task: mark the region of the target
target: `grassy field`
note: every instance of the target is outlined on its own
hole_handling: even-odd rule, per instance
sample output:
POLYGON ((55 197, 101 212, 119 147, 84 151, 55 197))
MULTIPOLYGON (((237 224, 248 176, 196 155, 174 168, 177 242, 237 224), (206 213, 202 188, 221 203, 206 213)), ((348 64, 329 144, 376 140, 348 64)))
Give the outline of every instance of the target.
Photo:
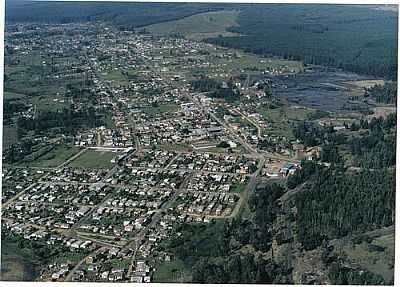
POLYGON ((394 234, 384 235, 379 237, 373 240, 372 244, 379 246, 386 250, 381 252, 371 250, 368 243, 363 243, 359 245, 355 245, 354 247, 347 245, 344 249, 345 253, 348 255, 352 262, 354 262, 358 264, 362 267, 376 274, 380 274, 384 278, 385 282, 390 282, 393 278, 393 270, 390 265, 390 261, 394 262, 394 234))
POLYGON ((339 250, 345 254, 351 262, 358 265, 363 268, 364 268, 373 273, 382 275, 382 276, 387 284, 393 282, 394 270, 393 272, 394 256, 394 228, 385 228, 366 233, 369 237, 373 239, 370 244, 364 241, 360 244, 353 244, 348 240, 344 239, 335 241, 335 250, 339 250), (380 251, 375 249, 375 245, 383 249, 380 251))
POLYGON ((74 265, 76 264, 86 256, 82 253, 76 252, 70 252, 62 254, 62 256, 58 256, 54 261, 58 263, 68 263, 74 265))
POLYGON ((112 265, 111 266, 118 268, 123 268, 128 269, 131 263, 131 260, 127 259, 121 259, 117 258, 119 259, 113 259, 108 262, 112 265))
POLYGON ((183 144, 162 144, 156 145, 157 148, 162 150, 175 151, 188 152, 193 150, 193 147, 190 145, 182 143, 183 144))
POLYGON ((277 135, 284 136, 289 138, 293 138, 291 122, 302 121, 306 119, 310 115, 315 111, 306 107, 290 106, 284 106, 272 109, 263 106, 258 109, 258 112, 262 115, 268 126, 266 130, 267 133, 277 135))
MULTIPOLYGON (((64 93, 68 84, 79 85, 82 81, 82 74, 76 74, 76 77, 63 77, 61 72, 65 70, 69 71, 70 64, 78 62, 76 58, 70 57, 51 58, 47 55, 43 55, 37 52, 33 52, 28 55, 18 55, 18 64, 10 64, 10 60, 5 66, 4 96, 6 100, 20 100, 26 104, 31 103, 37 106, 38 110, 56 110, 65 107, 68 101, 63 102, 59 95, 64 93), (53 75, 55 77, 46 77, 53 75), (54 101, 58 99, 62 101, 54 101)), ((15 59, 15 56, 6 55, 6 59, 15 59)))
POLYGON ((8 125, 4 125, 3 128, 3 148, 6 148, 12 144, 18 142, 18 138, 17 129, 15 126, 8 125))
POLYGON ((180 107, 178 105, 172 104, 162 104, 156 107, 149 107, 143 108, 143 111, 148 114, 153 116, 157 114, 168 113, 168 112, 171 113, 178 111, 180 107))
POLYGON ((271 70, 283 67, 287 67, 290 70, 297 72, 301 71, 303 68, 303 63, 296 61, 292 61, 276 58, 266 58, 253 54, 246 53, 238 52, 239 58, 232 60, 222 59, 217 62, 222 65, 226 66, 227 69, 239 71, 244 70, 271 70))
POLYGON ((1 265, 0 280, 5 281, 22 281, 20 280, 30 281, 34 280, 37 275, 36 269, 36 263, 34 259, 34 254, 30 251, 25 249, 21 250, 16 243, 12 242, 9 240, 1 240, 1 265))
POLYGON ((238 183, 234 185, 231 191, 233 193, 242 193, 244 190, 246 186, 247 185, 242 183, 238 183))
POLYGON ((113 152, 103 151, 87 150, 81 155, 76 159, 69 164, 69 166, 79 168, 90 168, 97 169, 110 168, 114 165, 111 163, 111 159, 112 159, 118 154, 113 152))
POLYGON ((237 25, 236 21, 239 11, 232 10, 218 11, 198 14, 174 21, 164 22, 144 27, 149 32, 157 34, 182 34, 188 38, 197 39, 212 37, 220 35, 228 36, 234 34, 226 31, 227 28, 237 25))
POLYGON ((169 262, 164 262, 157 266, 156 269, 154 276, 154 282, 162 283, 175 282, 185 282, 187 277, 191 275, 189 271, 185 269, 185 265, 184 264, 181 260, 177 259, 169 262))
POLYGON ((36 106, 37 110, 40 111, 51 111, 55 112, 61 110, 68 107, 70 105, 70 101, 67 99, 62 97, 52 96, 37 96, 39 97, 35 97, 31 98, 31 103, 36 106))
POLYGON ((17 100, 22 99, 27 96, 26 95, 12 92, 4 91, 4 99, 7 100, 17 100))
POLYGON ((109 70, 99 75, 102 80, 109 81, 111 81, 115 83, 115 84, 124 85, 129 83, 128 77, 125 75, 119 70, 109 69, 109 70))
POLYGON ((43 155, 34 161, 28 164, 31 166, 38 167, 55 167, 61 164, 71 157, 75 154, 79 152, 79 148, 74 146, 63 145, 59 145, 49 152, 43 155))

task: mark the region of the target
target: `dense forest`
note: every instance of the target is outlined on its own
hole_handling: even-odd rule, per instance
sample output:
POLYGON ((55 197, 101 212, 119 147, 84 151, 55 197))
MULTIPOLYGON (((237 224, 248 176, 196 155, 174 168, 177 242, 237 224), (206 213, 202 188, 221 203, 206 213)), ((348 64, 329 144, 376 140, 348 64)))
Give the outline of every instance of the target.
POLYGON ((367 94, 368 95, 372 97, 379 103, 392 104, 396 104, 397 100, 397 82, 387 82, 383 85, 376 85, 366 90, 367 94))
POLYGON ((359 125, 367 130, 361 137, 352 137, 348 143, 350 150, 355 159, 355 165, 366 168, 378 168, 393 167, 396 162, 396 133, 395 129, 396 125, 396 114, 391 114, 384 120, 381 118, 373 118, 369 123, 366 121, 361 121, 359 125))
POLYGON ((49 1, 37 2, 26 0, 6 0, 6 23, 27 22, 54 23, 65 23, 95 21, 101 21, 110 22, 127 29, 143 26, 166 21, 170 21, 190 16, 194 14, 217 10, 221 9, 220 5, 204 5, 193 3, 165 3, 161 4, 141 3, 128 3, 114 2, 110 3, 104 2, 78 2, 80 3, 57 1, 49 1))
POLYGON ((305 249, 309 250, 321 245, 323 239, 330 239, 336 237, 342 237, 355 232, 360 232, 375 229, 379 227, 392 225, 394 220, 395 202, 395 179, 393 170, 378 170, 374 171, 364 170, 358 173, 344 173, 337 169, 323 169, 310 181, 308 186, 296 197, 296 205, 298 210, 297 219, 299 240, 305 249))
POLYGON ((377 10, 367 6, 363 7, 332 5, 255 5, 242 10, 239 16, 238 25, 229 30, 242 35, 235 37, 218 37, 207 41, 229 47, 244 49, 249 52, 265 55, 277 55, 288 59, 301 60, 308 64, 316 64, 332 66, 363 74, 368 74, 392 79, 396 79, 397 69, 397 13, 388 11, 377 10))

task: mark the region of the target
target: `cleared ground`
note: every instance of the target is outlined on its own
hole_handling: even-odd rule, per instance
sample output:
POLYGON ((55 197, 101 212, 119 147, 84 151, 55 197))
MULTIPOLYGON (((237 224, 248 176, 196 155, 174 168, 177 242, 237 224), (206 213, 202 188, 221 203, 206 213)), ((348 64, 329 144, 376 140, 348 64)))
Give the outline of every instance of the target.
POLYGON ((375 85, 384 85, 384 80, 361 80, 359 81, 355 81, 345 82, 348 84, 356 86, 362 88, 369 88, 374 86, 375 85))
POLYGON ((144 27, 149 32, 157 34, 178 34, 183 35, 188 38, 199 39, 213 37, 220 35, 228 36, 236 34, 226 31, 227 28, 237 25, 236 21, 239 11, 232 10, 234 11, 221 11, 204 13, 198 14, 174 21, 164 22, 144 27))
POLYGON ((375 112, 371 115, 366 116, 370 119, 371 119, 374 117, 378 118, 381 117, 386 118, 389 114, 394 113, 396 113, 396 107, 392 106, 379 106, 381 107, 377 107, 373 108, 373 112, 375 112))

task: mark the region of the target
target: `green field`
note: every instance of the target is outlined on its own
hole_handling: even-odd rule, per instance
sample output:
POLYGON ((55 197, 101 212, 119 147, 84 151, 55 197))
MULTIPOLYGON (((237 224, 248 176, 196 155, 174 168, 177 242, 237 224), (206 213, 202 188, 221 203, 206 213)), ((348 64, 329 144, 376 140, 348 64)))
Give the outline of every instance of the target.
POLYGON ((217 63, 224 65, 226 69, 234 71, 239 72, 243 70, 257 70, 261 71, 266 70, 271 70, 285 67, 291 71, 300 72, 303 68, 303 64, 298 61, 294 61, 286 60, 278 58, 266 58, 258 55, 247 53, 240 52, 236 51, 238 58, 233 60, 225 59, 219 59, 217 63))
POLYGON ((10 146, 10 145, 18 142, 18 136, 17 127, 9 125, 4 125, 3 128, 3 148, 6 148, 10 146))
POLYGON ((178 105, 174 104, 160 104, 159 106, 155 107, 150 106, 150 107, 143 108, 143 111, 148 114, 153 116, 157 114, 170 113, 172 113, 178 111, 180 107, 178 105))
POLYGON ((269 134, 284 136, 289 138, 293 138, 292 127, 291 123, 304 120, 308 118, 308 116, 312 114, 315 110, 304 107, 290 106, 284 106, 272 109, 265 106, 261 106, 257 111, 262 115, 268 126, 265 131, 269 134))
POLYGON ((246 184, 244 183, 237 183, 233 185, 231 192, 234 193, 242 193, 245 189, 246 188, 246 184))
POLYGON ((5 281, 19 281, 23 280, 28 281, 33 281, 37 275, 36 268, 37 261, 35 261, 33 252, 27 249, 20 249, 17 244, 8 239, 2 239, 1 242, 1 265, 0 280, 5 281))
POLYGON ((394 260, 394 228, 387 228, 383 229, 379 229, 365 234, 372 238, 371 243, 363 242, 359 244, 354 244, 349 240, 343 239, 335 240, 334 244, 335 250, 345 254, 349 261, 373 273, 382 275, 387 285, 388 284, 393 281, 394 272, 393 268, 394 260), (382 251, 372 249, 372 247, 377 246, 383 249, 382 251))
POLYGON ((76 264, 85 257, 85 254, 74 251, 75 252, 67 252, 62 254, 62 256, 60 256, 56 257, 54 261, 57 263, 68 263, 74 265, 76 264))
POLYGON ((66 98, 57 96, 40 96, 36 97, 32 97, 30 103, 31 103, 36 106, 37 111, 51 111, 55 112, 61 110, 65 109, 63 108, 68 108, 70 104, 70 100, 66 98))
POLYGON ((124 85, 129 83, 129 80, 127 76, 123 74, 120 70, 108 69, 110 70, 103 72, 105 73, 100 74, 100 78, 105 81, 111 81, 116 84, 120 85, 124 85))
POLYGON ((38 158, 36 160, 29 163, 29 166, 40 167, 54 167, 58 166, 74 155, 79 152, 79 148, 74 146, 64 145, 59 145, 54 148, 54 149, 38 158))
POLYGON ((7 100, 17 100, 22 99, 27 96, 26 95, 12 92, 4 91, 4 99, 7 100))
POLYGON ((198 39, 212 37, 220 35, 228 36, 234 34, 226 31, 227 28, 237 25, 236 20, 240 11, 232 10, 227 10, 225 11, 218 11, 198 14, 178 20, 159 23, 145 27, 146 30, 152 33, 159 34, 178 34, 183 35, 189 38, 198 39))
POLYGON ((178 259, 168 262, 164 262, 158 265, 154 274, 154 282, 162 283, 183 282, 187 282, 186 277, 187 279, 190 275, 190 271, 186 270, 184 262, 178 259))
POLYGON ((114 152, 104 151, 87 150, 81 155, 69 164, 69 166, 77 168, 84 168, 103 169, 110 168, 114 165, 110 161, 118 154, 114 152))

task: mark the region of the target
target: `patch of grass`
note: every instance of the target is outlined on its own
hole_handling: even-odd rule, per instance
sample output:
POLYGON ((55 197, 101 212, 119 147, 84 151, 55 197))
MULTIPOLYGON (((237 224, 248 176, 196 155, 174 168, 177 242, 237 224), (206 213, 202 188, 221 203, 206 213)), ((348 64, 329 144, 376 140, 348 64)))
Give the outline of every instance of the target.
POLYGON ((3 148, 6 148, 13 144, 18 142, 18 137, 17 126, 5 125, 3 127, 3 148))
POLYGON ((160 105, 156 107, 152 107, 152 106, 144 108, 143 111, 148 114, 153 116, 157 114, 168 113, 172 113, 178 111, 178 110, 180 107, 178 105, 174 104, 160 104, 160 105))
POLYGON ((103 80, 108 81, 113 81, 114 83, 123 85, 128 83, 128 77, 121 72, 120 70, 110 69, 100 74, 100 76, 103 80))
POLYGON ((112 267, 115 268, 123 268, 128 269, 130 265, 131 261, 126 259, 111 259, 109 262, 112 267))
POLYGON ((144 27, 149 32, 157 34, 179 34, 191 38, 196 38, 198 39, 220 35, 226 35, 233 34, 226 31, 227 28, 237 25, 236 21, 239 11, 232 10, 230 11, 227 10, 223 11, 210 12, 198 14, 174 21, 164 22, 144 27))
POLYGON ((269 134, 284 136, 288 138, 293 139, 292 127, 291 123, 304 120, 308 118, 315 110, 303 107, 293 106, 286 106, 278 107, 273 109, 265 106, 261 106, 257 111, 262 115, 268 126, 265 131, 269 134))
POLYGON ((178 259, 167 262, 163 262, 156 267, 156 270, 154 274, 154 282, 162 283, 173 282, 179 282, 186 281, 183 279, 187 277, 190 275, 190 271, 186 269, 184 262, 178 259))
POLYGON ((71 101, 67 98, 54 96, 55 97, 44 96, 40 96, 38 97, 34 97, 31 99, 31 103, 36 106, 36 107, 38 111, 51 111, 55 112, 61 110, 68 107, 71 101))
POLYGON ((22 249, 18 247, 18 244, 8 239, 1 239, 1 265, 0 280, 5 281, 22 281, 20 280, 30 281, 34 280, 37 275, 36 268, 37 262, 34 257, 34 253, 28 249, 22 249))
POLYGON ((360 244, 353 244, 348 240, 343 239, 336 242, 335 246, 335 250, 341 250, 347 257, 350 261, 373 273, 381 275, 384 279, 386 284, 390 284, 393 280, 394 272, 393 268, 394 264, 394 230, 377 230, 370 233, 365 233, 369 236, 373 238, 372 242, 370 244, 364 241, 360 244), (377 250, 374 246, 382 247, 382 250, 377 250))
POLYGON ((40 167, 55 167, 61 164, 74 155, 79 152, 79 148, 74 146, 66 145, 58 145, 53 149, 49 152, 43 155, 34 161, 29 163, 29 166, 40 167))
POLYGON ((156 145, 156 148, 158 148, 162 150, 173 151, 180 151, 184 152, 193 151, 193 147, 191 145, 185 144, 159 144, 161 145, 156 145))
POLYGON ((7 91, 4 91, 4 99, 7 100, 17 100, 26 98, 26 95, 18 93, 11 92, 7 91))
POLYGON ((303 69, 303 64, 297 61, 293 61, 276 58, 265 58, 257 55, 246 53, 238 53, 239 57, 235 59, 231 60, 225 59, 220 59, 219 63, 226 66, 227 69, 233 70, 238 72, 244 70, 267 70, 271 71, 278 68, 286 67, 293 71, 298 72, 303 69))
POLYGON ((112 115, 111 113, 107 113, 105 116, 105 123, 106 127, 111 129, 115 128, 115 123, 113 119, 112 120, 112 115))
POLYGON ((69 166, 77 168, 82 168, 105 169, 110 168, 115 164, 111 163, 111 161, 116 155, 117 157, 117 153, 113 152, 103 151, 87 150, 81 155, 76 159, 69 164, 69 166))
POLYGON ((57 263, 66 263, 73 264, 73 265, 77 263, 85 257, 85 254, 80 253, 76 252, 68 252, 61 255, 62 256, 57 256, 54 261, 57 263))
POLYGON ((244 190, 246 186, 246 184, 244 183, 238 183, 236 184, 235 184, 231 190, 232 193, 242 193, 244 190))

